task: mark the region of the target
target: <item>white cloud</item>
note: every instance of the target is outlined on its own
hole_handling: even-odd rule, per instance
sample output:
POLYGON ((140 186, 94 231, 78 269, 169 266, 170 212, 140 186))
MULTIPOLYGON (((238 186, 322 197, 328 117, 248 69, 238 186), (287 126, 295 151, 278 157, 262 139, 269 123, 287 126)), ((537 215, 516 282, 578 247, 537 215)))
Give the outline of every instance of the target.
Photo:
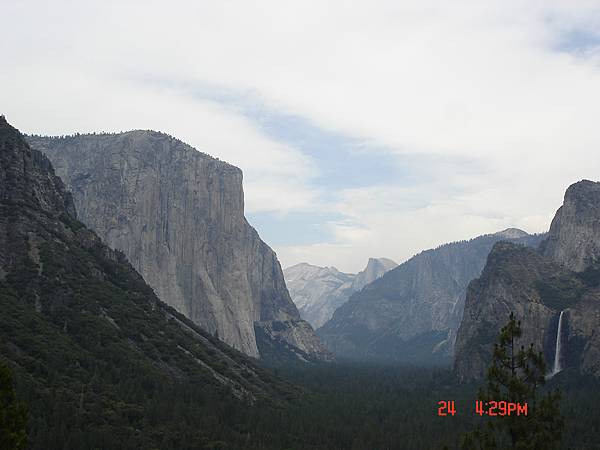
POLYGON ((11 121, 29 132, 65 133, 74 131, 154 128, 173 134, 204 151, 240 166, 245 173, 248 208, 253 211, 291 211, 318 208, 346 215, 356 227, 330 223, 337 241, 310 247, 278 249, 285 265, 301 258, 357 270, 369 255, 378 254, 400 259, 428 246, 516 224, 537 232, 547 227, 567 185, 583 177, 599 179, 600 118, 599 0, 527 2, 517 0, 459 1, 260 1, 159 1, 48 2, 24 0, 3 5, 3 25, 0 36, 4 67, 0 74, 0 106, 11 121), (270 109, 307 118, 317 126, 396 153, 420 155, 430 166, 422 172, 429 177, 407 189, 392 185, 332 193, 340 201, 324 203, 319 189, 310 183, 319 168, 295 148, 272 139, 234 108, 135 80, 145 77, 254 93, 270 109), (570 53, 559 50, 573 31, 590 37, 584 48, 570 53), (445 161, 475 161, 478 170, 470 171, 445 161))
POLYGON ((306 186, 313 172, 310 160, 297 150, 269 138, 259 131, 250 120, 232 110, 212 101, 197 99, 168 89, 145 85, 140 86, 121 80, 115 80, 79 67, 48 64, 43 67, 43 76, 34 68, 36 64, 32 63, 22 67, 13 67, 12 71, 0 75, 3 83, 16 86, 0 93, 0 104, 5 107, 8 119, 23 132, 50 135, 80 132, 113 131, 136 129, 153 129, 168 133, 192 145, 199 150, 226 161, 244 169, 244 184, 247 197, 246 211, 284 211, 311 208, 316 193, 306 186))
POLYGON ((284 246, 277 248, 277 252, 285 267, 301 261, 316 261, 322 265, 332 265, 343 271, 354 272, 362 269, 366 264, 368 256, 384 256, 402 262, 419 252, 452 241, 471 238, 482 234, 491 233, 510 227, 518 227, 530 232, 541 232, 545 231, 560 200, 560 193, 556 196, 554 204, 531 204, 525 207, 518 201, 520 194, 519 188, 509 189, 513 196, 507 198, 505 189, 487 189, 460 196, 447 195, 441 191, 430 190, 431 186, 424 186, 420 189, 400 189, 389 186, 376 188, 354 189, 343 193, 343 199, 334 209, 352 219, 349 223, 329 223, 335 237, 334 242, 312 245, 284 246), (414 204, 415 208, 406 208, 406 204, 414 204))

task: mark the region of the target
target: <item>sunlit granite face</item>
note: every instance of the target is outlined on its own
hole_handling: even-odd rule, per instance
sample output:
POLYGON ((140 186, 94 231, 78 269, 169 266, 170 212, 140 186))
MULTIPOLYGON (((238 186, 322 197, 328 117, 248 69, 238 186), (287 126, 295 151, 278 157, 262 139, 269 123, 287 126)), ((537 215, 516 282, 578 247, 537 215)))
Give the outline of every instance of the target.
MULTIPOLYGON (((255 325, 277 321, 295 323, 301 318, 287 291, 280 266, 275 254, 245 219, 241 171, 235 167, 204 154, 168 135, 150 131, 134 131, 117 134, 82 135, 63 138, 29 137, 30 144, 47 154, 59 175, 73 194, 80 219, 112 247, 123 252, 161 299, 225 342, 251 356, 259 357, 260 353, 255 336, 255 325)), ((299 333, 309 333, 311 338, 296 339, 292 346, 305 345, 300 351, 312 358, 319 359, 328 355, 309 326, 299 328, 299 333)))

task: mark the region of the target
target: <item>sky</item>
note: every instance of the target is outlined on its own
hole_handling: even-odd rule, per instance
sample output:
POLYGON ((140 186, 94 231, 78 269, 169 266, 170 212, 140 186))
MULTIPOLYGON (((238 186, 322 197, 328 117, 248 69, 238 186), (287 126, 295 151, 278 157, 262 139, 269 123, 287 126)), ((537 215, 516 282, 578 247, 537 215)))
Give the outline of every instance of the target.
POLYGON ((245 214, 286 267, 303 261, 351 272, 362 270, 369 257, 389 257, 400 263, 421 250, 514 226, 533 233, 547 230, 568 185, 581 179, 600 180, 600 0, 354 1, 161 1, 143 0, 66 1, 0 0, 0 113, 23 132, 49 135, 139 129, 164 131, 213 156, 236 165, 244 171, 245 214))

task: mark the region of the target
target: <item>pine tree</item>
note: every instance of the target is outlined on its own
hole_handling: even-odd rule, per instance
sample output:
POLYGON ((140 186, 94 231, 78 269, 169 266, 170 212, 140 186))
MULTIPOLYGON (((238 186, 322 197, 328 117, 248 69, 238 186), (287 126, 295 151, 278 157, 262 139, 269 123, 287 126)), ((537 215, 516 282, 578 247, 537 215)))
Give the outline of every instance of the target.
POLYGON ((26 420, 26 412, 23 405, 17 402, 12 382, 12 378, 9 368, 0 363, 0 450, 20 450, 25 448, 27 444, 26 420))
POLYGON ((492 361, 488 371, 486 388, 480 391, 478 398, 484 402, 495 401, 503 401, 528 405, 528 415, 507 415, 488 418, 484 428, 478 428, 464 436, 463 446, 464 450, 481 449, 490 450, 504 448, 523 450, 549 450, 559 447, 563 425, 563 420, 560 413, 559 405, 561 396, 559 391, 548 392, 540 397, 540 388, 545 384, 546 366, 541 352, 536 350, 532 343, 527 349, 523 346, 516 350, 516 342, 522 336, 521 323, 511 314, 508 324, 502 328, 498 341, 494 346, 492 361))

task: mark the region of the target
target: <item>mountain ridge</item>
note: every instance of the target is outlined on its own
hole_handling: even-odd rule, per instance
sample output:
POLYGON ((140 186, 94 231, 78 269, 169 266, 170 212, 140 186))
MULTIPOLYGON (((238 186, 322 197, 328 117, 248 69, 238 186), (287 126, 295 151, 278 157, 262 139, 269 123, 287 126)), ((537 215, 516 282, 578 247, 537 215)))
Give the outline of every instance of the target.
MULTIPOLYGON (((351 296, 349 300, 336 311, 331 319, 317 331, 330 350, 339 357, 362 360, 438 363, 449 361, 452 351, 464 304, 464 298, 468 283, 479 275, 484 266, 487 256, 494 243, 504 239, 504 230, 497 234, 487 234, 468 240, 444 244, 432 249, 422 251, 351 296)), ((539 235, 525 235, 521 232, 516 240, 525 244, 536 243, 543 238, 539 235)))
POLYGON ((95 231, 112 248, 122 250, 134 266, 154 289, 159 297, 211 333, 250 356, 259 357, 260 351, 256 337, 257 328, 264 328, 262 335, 284 343, 285 350, 294 349, 300 359, 327 360, 331 357, 320 343, 310 326, 304 326, 286 288, 280 265, 273 250, 261 240, 258 234, 245 218, 241 170, 197 150, 181 141, 166 134, 153 131, 134 130, 126 133, 77 135, 57 138, 29 136, 29 143, 46 154, 73 195, 81 221, 95 231))
POLYGON ((336 309, 346 302, 352 293, 363 288, 367 284, 382 276, 388 270, 397 264, 389 258, 369 258, 366 266, 360 273, 354 274, 341 272, 335 267, 322 267, 304 263, 300 263, 284 269, 284 277, 293 301, 297 306, 302 316, 316 329, 329 320, 336 309))
POLYGON ((543 354, 547 367, 553 367, 555 360, 559 316, 564 312, 564 327, 560 338, 562 342, 559 367, 577 370, 600 377, 600 340, 596 331, 600 326, 600 267, 597 256, 600 248, 600 183, 584 180, 570 186, 566 191, 563 204, 557 211, 546 239, 541 242, 537 250, 524 250, 505 244, 495 244, 481 276, 469 285, 464 315, 458 334, 454 364, 455 373, 461 381, 483 378, 489 361, 495 337, 512 311, 522 323, 523 334, 517 345, 533 345, 543 354))

